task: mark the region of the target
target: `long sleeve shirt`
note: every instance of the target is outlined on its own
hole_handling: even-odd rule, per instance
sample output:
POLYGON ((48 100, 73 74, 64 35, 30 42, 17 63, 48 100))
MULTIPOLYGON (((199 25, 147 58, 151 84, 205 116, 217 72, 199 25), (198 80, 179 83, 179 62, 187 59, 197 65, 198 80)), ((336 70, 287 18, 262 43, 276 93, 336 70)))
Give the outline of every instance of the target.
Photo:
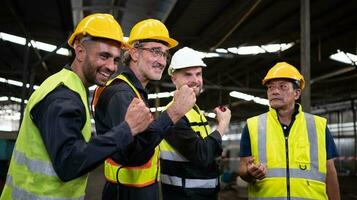
POLYGON ((200 135, 193 131, 193 130, 189 125, 187 118, 183 117, 169 130, 170 134, 165 140, 187 159, 195 165, 196 165, 199 170, 202 167, 206 167, 211 164, 214 163, 216 158, 221 155, 222 151, 222 138, 219 132, 216 130, 203 139, 200 135))
MULTIPOLYGON (((155 148, 167 134, 167 131, 173 124, 167 113, 168 112, 162 112, 144 132, 135 136, 133 142, 124 149, 121 149, 111 156, 114 161, 124 166, 138 166, 144 164, 152 157, 155 148)), ((136 95, 130 86, 126 83, 120 80, 118 80, 109 85, 102 93, 95 109, 95 114, 97 133, 100 135, 106 132, 115 126, 123 122, 128 106, 136 95)), ((121 73, 122 74, 129 79, 129 80, 139 92, 141 97, 147 105, 148 99, 148 95, 146 89, 141 84, 132 71, 127 67, 123 67, 121 73)))
POLYGON ((68 181, 84 175, 101 164, 108 156, 121 149, 133 141, 133 138, 126 122, 121 123, 99 136, 93 137, 86 143, 82 135, 81 130, 86 121, 85 107, 78 94, 64 86, 59 86, 50 93, 31 110, 31 115, 34 122, 38 128, 56 172, 60 179, 64 181, 68 181))

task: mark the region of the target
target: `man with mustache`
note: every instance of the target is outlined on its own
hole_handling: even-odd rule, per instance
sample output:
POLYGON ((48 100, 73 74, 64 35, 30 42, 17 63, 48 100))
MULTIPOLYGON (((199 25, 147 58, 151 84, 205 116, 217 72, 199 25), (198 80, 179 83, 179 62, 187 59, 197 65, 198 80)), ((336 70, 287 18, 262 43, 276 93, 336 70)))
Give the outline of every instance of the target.
MULTIPOLYGON (((225 107, 214 109, 217 115, 217 122, 218 120, 217 130, 212 131, 203 113, 195 103, 193 108, 186 113, 169 131, 170 134, 160 143, 161 178, 163 197, 164 200, 185 200, 189 199, 196 200, 215 200, 218 198, 219 186, 219 172, 216 158, 222 154, 222 137, 230 122, 231 114, 230 110, 225 107)), ((184 47, 176 52, 173 56, 168 72, 177 89, 187 85, 195 92, 196 98, 201 94, 203 85, 202 70, 206 65, 202 60, 198 52, 188 47, 184 47)))
POLYGON ((91 121, 87 95, 88 95, 88 87, 94 84, 104 85, 116 70, 120 55, 121 49, 124 45, 123 34, 120 26, 111 14, 93 14, 82 19, 67 42, 75 50, 75 58, 71 65, 67 65, 59 72, 47 78, 31 96, 27 104, 24 116, 13 153, 5 187, 0 198, 2 200, 17 200, 21 199, 32 200, 58 199, 75 200, 84 199, 88 172, 97 167, 109 156, 118 150, 123 148, 133 141, 133 136, 141 132, 151 123, 152 119, 149 110, 142 100, 134 99, 130 105, 125 120, 102 135, 92 137, 91 128, 91 121))
POLYGON ((295 67, 285 62, 279 62, 269 70, 262 82, 267 88, 267 94, 270 105, 268 112, 248 119, 241 138, 240 151, 240 162, 239 175, 249 183, 248 188, 249 198, 266 199, 340 199, 339 184, 333 158, 338 156, 335 144, 326 123, 326 119, 318 116, 303 112, 301 105, 296 102, 300 97, 301 92, 304 88, 304 78, 295 67))
MULTIPOLYGON (((169 49, 176 46, 178 42, 170 37, 167 29, 163 23, 154 19, 147 19, 138 23, 132 28, 128 42, 131 47, 124 55, 124 63, 126 66, 121 67, 121 73, 108 83, 105 88, 101 88, 96 91, 95 116, 98 134, 102 134, 112 127, 122 122, 127 111, 130 101, 136 97, 144 100, 148 104, 148 95, 146 89, 147 84, 152 80, 160 80, 169 58, 169 49)), ((159 152, 158 145, 167 134, 167 130, 183 116, 186 112, 192 108, 196 100, 193 90, 187 86, 183 86, 175 92, 174 98, 175 102, 152 123, 149 128, 142 133, 125 149, 117 152, 105 161, 105 171, 106 183, 103 192, 102 200, 118 199, 147 200, 159 200, 159 194, 158 182, 159 178, 159 152)))

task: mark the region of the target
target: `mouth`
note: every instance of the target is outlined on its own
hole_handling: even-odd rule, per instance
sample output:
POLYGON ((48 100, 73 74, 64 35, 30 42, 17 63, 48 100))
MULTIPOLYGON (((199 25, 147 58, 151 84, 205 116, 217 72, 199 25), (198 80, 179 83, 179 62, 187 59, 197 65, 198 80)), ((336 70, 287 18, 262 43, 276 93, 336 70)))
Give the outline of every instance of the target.
POLYGON ((102 71, 99 71, 98 74, 100 75, 100 79, 108 80, 110 78, 111 74, 111 73, 106 72, 102 71))

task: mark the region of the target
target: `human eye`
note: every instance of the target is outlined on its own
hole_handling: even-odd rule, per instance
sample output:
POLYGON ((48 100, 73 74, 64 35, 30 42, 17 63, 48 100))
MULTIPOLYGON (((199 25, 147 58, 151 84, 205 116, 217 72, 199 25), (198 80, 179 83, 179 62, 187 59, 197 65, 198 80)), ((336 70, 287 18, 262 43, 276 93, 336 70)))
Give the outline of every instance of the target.
POLYGON ((159 49, 153 48, 152 51, 153 52, 155 56, 163 56, 163 52, 159 49))
POLYGON ((102 53, 98 56, 100 56, 100 58, 104 60, 109 58, 110 56, 110 55, 106 53, 102 53))

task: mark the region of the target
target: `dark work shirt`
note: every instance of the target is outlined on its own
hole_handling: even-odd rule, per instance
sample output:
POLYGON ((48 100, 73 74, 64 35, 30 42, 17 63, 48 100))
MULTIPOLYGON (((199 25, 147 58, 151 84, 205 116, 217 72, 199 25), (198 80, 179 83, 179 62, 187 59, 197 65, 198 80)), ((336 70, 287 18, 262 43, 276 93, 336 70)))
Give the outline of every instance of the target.
MULTIPOLYGON (((248 129, 247 125, 246 125, 243 130, 240 145, 240 157, 244 157, 251 156, 251 145, 249 133, 249 129, 248 129)), ((338 157, 338 153, 332 136, 327 126, 326 128, 325 134, 326 136, 326 146, 327 160, 329 160, 333 158, 338 157)), ((285 136, 288 136, 291 128, 295 120, 295 117, 298 112, 298 106, 295 106, 295 111, 292 118, 290 125, 286 125, 281 123, 282 129, 284 133, 285 136)))
MULTIPOLYGON (((167 131, 173 124, 166 111, 157 117, 144 132, 139 134, 134 137, 134 141, 126 148, 122 149, 111 156, 112 159, 118 163, 125 166, 138 166, 147 162, 152 156, 156 147, 167 133, 167 131)), ((124 121, 128 106, 136 95, 131 87, 123 81, 117 79, 117 81, 108 86, 102 93, 95 109, 95 115, 97 132, 99 135, 104 133, 111 128, 124 121)), ((148 94, 134 74, 128 67, 122 67, 121 72, 134 86, 140 94, 142 99, 147 103, 148 101, 148 94)))
POLYGON ((51 92, 31 110, 31 115, 34 122, 38 128, 56 172, 59 177, 62 181, 68 181, 74 179, 83 175, 102 164, 105 159, 110 155, 130 143, 133 139, 129 128, 126 122, 124 122, 115 127, 108 129, 106 133, 96 137, 93 137, 86 143, 81 131, 86 122, 86 114, 84 105, 79 95, 65 86, 60 86, 51 92))
POLYGON ((201 167, 206 167, 210 164, 214 163, 216 158, 221 155, 222 151, 222 138, 219 132, 216 130, 203 139, 198 133, 194 132, 192 128, 189 125, 187 118, 181 118, 169 131, 172 133, 164 139, 181 154, 187 159, 196 165, 197 165, 197 169, 201 169, 201 167))

